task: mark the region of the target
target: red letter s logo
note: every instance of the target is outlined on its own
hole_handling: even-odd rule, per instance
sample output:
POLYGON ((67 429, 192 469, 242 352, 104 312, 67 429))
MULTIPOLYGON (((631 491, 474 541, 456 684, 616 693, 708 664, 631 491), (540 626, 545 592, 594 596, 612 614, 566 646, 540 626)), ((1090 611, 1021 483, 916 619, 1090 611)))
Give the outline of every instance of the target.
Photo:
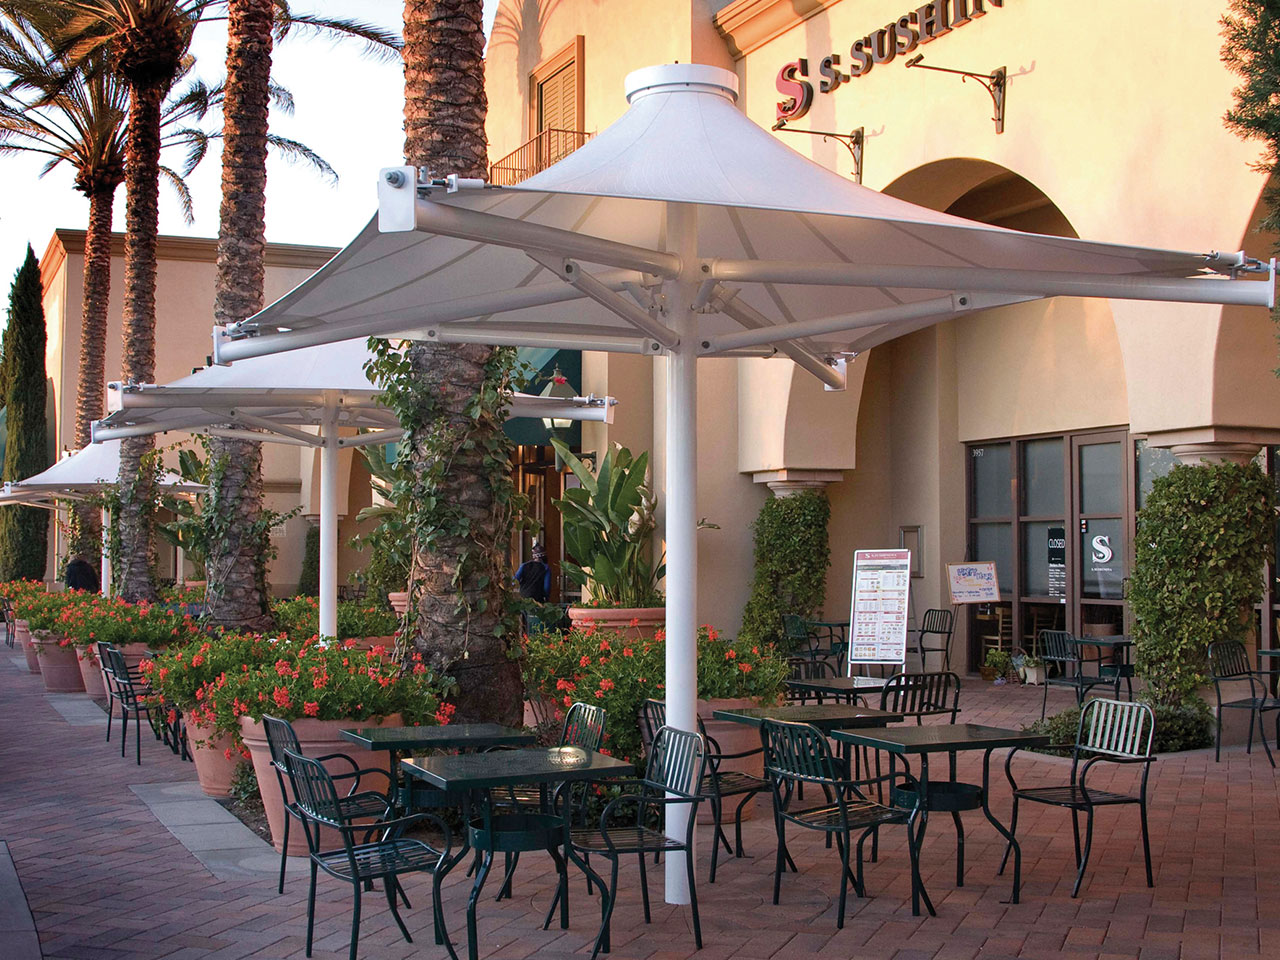
POLYGON ((797 77, 808 77, 808 60, 801 59, 784 65, 777 75, 776 84, 777 91, 787 98, 778 102, 776 117, 779 121, 795 119, 804 116, 811 106, 813 94, 812 83, 797 77))

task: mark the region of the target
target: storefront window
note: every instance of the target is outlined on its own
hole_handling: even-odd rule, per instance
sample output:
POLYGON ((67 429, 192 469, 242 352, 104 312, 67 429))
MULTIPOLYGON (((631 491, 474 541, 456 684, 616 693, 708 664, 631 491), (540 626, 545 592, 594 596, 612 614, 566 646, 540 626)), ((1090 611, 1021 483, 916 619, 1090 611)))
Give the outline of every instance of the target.
POLYGON ((1021 591, 1024 596, 1064 597, 1066 593, 1065 532, 1062 521, 1026 522, 1022 523, 1023 577, 1021 591))
POLYGON ((1028 440, 1022 444, 1022 467, 1023 515, 1034 517, 1054 517, 1062 515, 1065 503, 1064 488, 1063 440, 1059 438, 1028 440))
POLYGON ((1001 595, 1010 595, 1013 588, 1013 547, 1010 523, 980 523, 973 525, 974 547, 974 560, 995 561, 1001 595))
POLYGON ((972 516, 982 518, 1006 516, 1012 514, 1011 503, 1010 448, 1009 443, 997 443, 971 447, 973 505, 972 516))
POLYGON ((1156 479, 1168 474, 1177 463, 1177 459, 1169 448, 1153 447, 1144 439, 1138 439, 1136 443, 1136 468, 1137 506, 1139 510, 1143 507, 1156 479))
POLYGON ((1120 514, 1123 510, 1123 474, 1124 464, 1121 442, 1081 444, 1079 458, 1080 508, 1082 514, 1120 514))
POLYGON ((1123 595, 1123 582, 1125 575, 1125 559, 1123 555, 1123 520, 1117 519, 1095 519, 1083 521, 1080 542, 1082 565, 1081 595, 1088 598, 1109 599, 1121 599, 1123 595))

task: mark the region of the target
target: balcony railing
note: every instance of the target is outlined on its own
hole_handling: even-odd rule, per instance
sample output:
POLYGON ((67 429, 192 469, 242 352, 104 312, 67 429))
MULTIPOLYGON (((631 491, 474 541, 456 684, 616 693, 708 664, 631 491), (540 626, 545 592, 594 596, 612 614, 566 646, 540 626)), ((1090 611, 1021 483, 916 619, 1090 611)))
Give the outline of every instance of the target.
POLYGON ((514 151, 490 166, 489 182, 496 185, 514 185, 546 169, 583 145, 593 135, 587 132, 556 129, 547 129, 525 143, 514 151))

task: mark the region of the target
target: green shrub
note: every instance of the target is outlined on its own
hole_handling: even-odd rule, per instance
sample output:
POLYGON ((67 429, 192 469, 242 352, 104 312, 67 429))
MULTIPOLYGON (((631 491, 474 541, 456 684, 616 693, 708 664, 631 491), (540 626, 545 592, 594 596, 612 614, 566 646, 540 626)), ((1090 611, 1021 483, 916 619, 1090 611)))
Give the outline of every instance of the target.
POLYGON ((1260 602, 1263 588, 1263 565, 1272 552, 1275 517, 1272 482, 1254 462, 1244 466, 1226 463, 1196 466, 1180 465, 1156 481, 1137 520, 1135 568, 1127 592, 1134 620, 1137 674, 1146 681, 1145 696, 1177 730, 1195 729, 1194 718, 1204 709, 1196 690, 1206 682, 1208 646, 1214 642, 1249 640, 1254 605, 1260 602))
POLYGON ((818 490, 808 490, 784 497, 770 497, 764 504, 754 523, 754 572, 750 596, 745 608, 739 638, 753 643, 774 642, 780 639, 781 616, 795 614, 810 620, 822 609, 825 599, 826 571, 830 564, 828 530, 830 506, 826 496, 818 490))
MULTIPOLYGON (((1161 704, 1151 705, 1155 715, 1155 727, 1153 750, 1157 753, 1172 753, 1202 748, 1212 745, 1212 715, 1207 704, 1198 697, 1191 697, 1186 705, 1174 706, 1161 704)), ((1053 745, 1071 745, 1075 742, 1079 725, 1080 709, 1072 707, 1027 726, 1026 730, 1047 735, 1053 745)), ((1056 755, 1069 756, 1070 750, 1045 750, 1037 751, 1056 755)))
POLYGON ((317 598, 319 591, 320 535, 319 527, 308 523, 305 538, 303 559, 298 588, 299 595, 317 598))

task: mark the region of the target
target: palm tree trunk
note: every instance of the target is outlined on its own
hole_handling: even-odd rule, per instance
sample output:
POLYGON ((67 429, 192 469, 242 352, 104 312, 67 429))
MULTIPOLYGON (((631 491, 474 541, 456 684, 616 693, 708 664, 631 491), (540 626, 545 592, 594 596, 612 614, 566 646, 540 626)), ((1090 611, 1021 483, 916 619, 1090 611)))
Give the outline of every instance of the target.
MULTIPOLYGON (((75 448, 82 449, 91 441, 90 423, 103 415, 105 380, 105 345, 109 301, 113 204, 117 183, 108 182, 94 185, 89 195, 90 209, 84 252, 83 301, 74 440, 75 448)), ((81 556, 90 561, 100 552, 102 535, 99 510, 91 505, 77 503, 74 508, 77 521, 73 527, 73 537, 69 547, 72 556, 81 556)))
MULTIPOLYGON (((228 7, 228 37, 222 185, 214 314, 218 324, 240 321, 261 309, 264 293, 265 204, 269 87, 272 53, 273 0, 230 0, 228 7)), ((211 539, 207 559, 209 616, 214 623, 237 628, 265 629, 271 624, 265 578, 266 538, 258 531, 262 515, 262 444, 251 441, 210 438, 211 464, 220 458, 225 464, 213 473, 220 487, 209 496, 204 508, 225 510, 226 534, 211 539)))
MULTIPOLYGON (((510 576, 499 556, 510 537, 510 518, 486 476, 482 442, 455 457, 447 481, 449 501, 461 506, 472 525, 468 535, 438 536, 431 551, 415 541, 409 585, 418 605, 415 645, 436 668, 446 671, 458 681, 458 720, 518 723, 521 715, 521 684, 518 666, 508 655, 508 641, 494 632, 501 627, 510 576), (487 545, 478 562, 459 572, 459 558, 476 553, 476 545, 487 545)), ((406 163, 426 168, 432 176, 484 177, 488 173, 481 0, 405 0, 404 28, 406 163)), ((430 469, 427 441, 433 431, 475 428, 465 409, 483 385, 492 347, 414 343, 409 354, 415 376, 431 395, 440 397, 443 413, 437 422, 418 425, 410 436, 411 464, 419 477, 430 469)))
MULTIPOLYGON (((123 299, 123 352, 122 379, 138 383, 155 382, 155 308, 161 103, 168 86, 151 85, 143 87, 131 84, 126 161, 125 289, 123 299)), ((155 489, 153 471, 144 466, 144 458, 155 449, 154 437, 148 436, 122 440, 119 481, 120 506, 116 520, 120 535, 121 555, 119 559, 120 595, 131 602, 155 600, 153 522, 155 489)))

